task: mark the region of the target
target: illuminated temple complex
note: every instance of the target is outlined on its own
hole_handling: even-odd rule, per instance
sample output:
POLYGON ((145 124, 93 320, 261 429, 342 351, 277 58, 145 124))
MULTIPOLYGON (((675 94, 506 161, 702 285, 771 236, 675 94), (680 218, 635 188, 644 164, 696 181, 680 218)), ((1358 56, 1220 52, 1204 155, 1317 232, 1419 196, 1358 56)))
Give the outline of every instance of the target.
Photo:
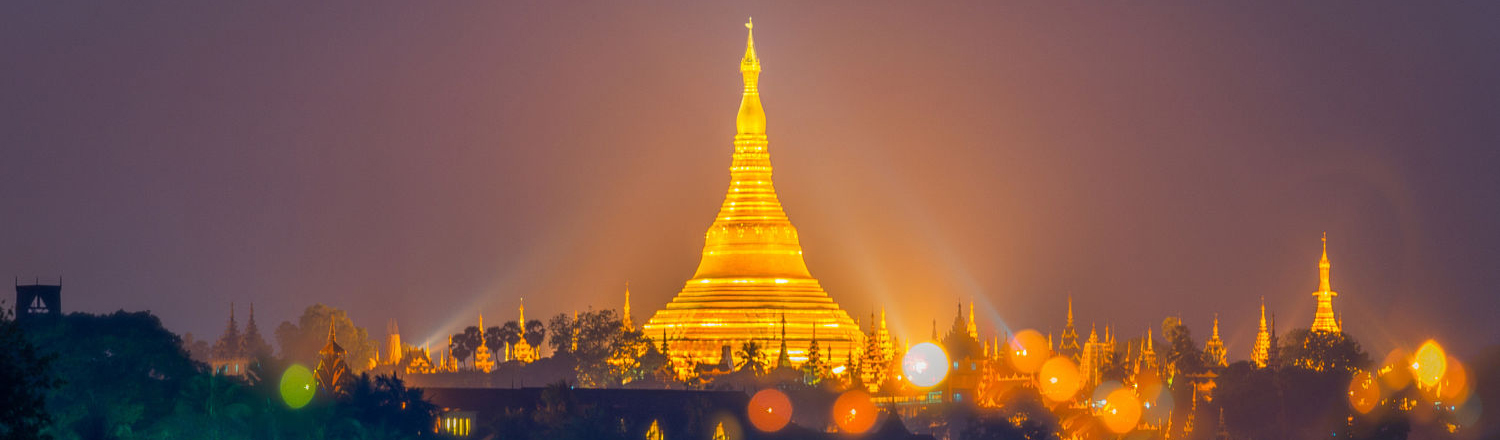
POLYGON ((850 316, 836 304, 807 270, 796 230, 781 206, 773 186, 766 131, 766 120, 758 92, 758 76, 762 68, 754 50, 752 29, 741 66, 744 88, 737 120, 729 188, 718 215, 707 232, 699 266, 695 274, 665 308, 656 312, 642 328, 646 335, 664 335, 671 356, 704 364, 719 363, 725 346, 732 346, 736 351, 744 341, 757 340, 764 346, 775 347, 784 339, 790 360, 799 364, 807 359, 807 350, 816 336, 823 359, 843 360, 864 343, 864 335, 850 316))

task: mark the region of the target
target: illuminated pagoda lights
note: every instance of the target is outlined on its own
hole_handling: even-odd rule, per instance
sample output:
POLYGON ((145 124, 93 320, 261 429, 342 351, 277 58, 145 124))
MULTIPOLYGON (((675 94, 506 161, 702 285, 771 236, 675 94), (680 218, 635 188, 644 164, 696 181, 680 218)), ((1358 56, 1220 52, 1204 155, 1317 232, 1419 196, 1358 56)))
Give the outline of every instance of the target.
MULTIPOLYGON (((1081 349, 1078 343, 1078 336, 1074 324, 1074 319, 1072 299, 1070 294, 1067 301, 1067 314, 1066 323, 1061 338, 1061 345, 1057 347, 1057 352, 1061 355, 1071 358, 1075 362, 1080 361, 1081 349)), ((1049 334, 1049 347, 1051 343, 1049 334)))
POLYGON ((744 88, 736 123, 730 185, 718 215, 706 233, 700 263, 694 275, 666 307, 656 312, 642 328, 646 334, 671 333, 669 347, 673 357, 701 365, 720 364, 724 346, 737 346, 750 340, 774 340, 781 315, 786 318, 786 340, 792 360, 805 359, 816 326, 828 359, 849 359, 852 350, 863 345, 865 337, 849 315, 836 304, 810 274, 804 261, 797 233, 781 206, 772 183, 772 168, 769 156, 765 115, 757 88, 761 65, 754 48, 752 29, 740 67, 744 88))
MULTIPOLYGON (((626 282, 623 307, 621 314, 622 326, 625 331, 631 331, 636 330, 631 316, 630 299, 629 283, 626 282)), ((576 310, 575 312, 575 321, 576 319, 576 310)))
POLYGON ((888 329, 884 309, 882 309, 878 325, 872 313, 870 324, 870 329, 866 336, 866 344, 860 359, 860 379, 868 391, 875 392, 883 385, 895 379, 900 369, 898 364, 893 342, 888 329))
POLYGON ((511 346, 510 354, 510 358, 524 364, 534 362, 539 357, 536 349, 529 344, 525 337, 526 322, 524 312, 524 299, 522 299, 518 309, 519 313, 518 321, 521 334, 519 340, 511 346))
POLYGON ((1219 333, 1219 321, 1216 313, 1215 315, 1211 335, 1205 344, 1204 353, 1206 359, 1210 361, 1210 367, 1225 367, 1228 365, 1227 360, 1227 353, 1219 333))
POLYGON ((479 315, 480 345, 474 350, 474 359, 473 363, 476 369, 487 374, 492 371, 497 363, 492 359, 491 351, 488 346, 484 333, 482 314, 479 315))
POLYGON ((1264 298, 1262 298, 1260 308, 1260 314, 1259 325, 1255 342, 1252 349, 1251 360, 1258 368, 1264 368, 1270 365, 1269 359, 1269 355, 1272 343, 1271 338, 1271 333, 1268 328, 1265 310, 1264 298))
POLYGON ((1327 252, 1327 240, 1325 231, 1322 238, 1322 255, 1318 266, 1320 279, 1318 291, 1311 294, 1317 297, 1317 306, 1311 331, 1316 331, 1337 333, 1341 332, 1341 327, 1333 311, 1332 298, 1339 294, 1331 289, 1329 272, 1331 267, 1327 252))

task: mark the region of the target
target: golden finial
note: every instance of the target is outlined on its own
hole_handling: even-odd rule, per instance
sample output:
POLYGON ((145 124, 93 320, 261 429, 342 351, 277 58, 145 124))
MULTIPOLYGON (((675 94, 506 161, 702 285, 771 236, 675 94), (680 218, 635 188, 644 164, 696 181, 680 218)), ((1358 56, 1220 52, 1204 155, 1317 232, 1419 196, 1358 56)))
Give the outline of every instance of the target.
POLYGON ((761 70, 759 61, 754 49, 753 32, 753 21, 748 21, 745 25, 747 29, 747 47, 744 59, 742 61, 742 67, 741 69, 743 73, 758 72, 761 70))
POLYGON ((758 93, 758 76, 761 71, 761 66, 755 51, 753 37, 753 22, 747 22, 747 48, 741 64, 741 70, 744 83, 744 90, 741 104, 736 121, 737 133, 741 135, 764 135, 766 126, 765 116, 758 93))

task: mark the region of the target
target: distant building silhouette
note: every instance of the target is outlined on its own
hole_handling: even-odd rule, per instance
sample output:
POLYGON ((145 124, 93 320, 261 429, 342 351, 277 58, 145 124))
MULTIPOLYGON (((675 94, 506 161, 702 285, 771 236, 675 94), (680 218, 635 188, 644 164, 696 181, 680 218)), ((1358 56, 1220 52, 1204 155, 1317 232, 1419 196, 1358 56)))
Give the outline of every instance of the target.
POLYGON ((17 278, 16 285, 15 319, 22 323, 39 319, 56 318, 61 316, 60 298, 61 280, 55 285, 41 284, 39 280, 30 285, 21 285, 17 278))

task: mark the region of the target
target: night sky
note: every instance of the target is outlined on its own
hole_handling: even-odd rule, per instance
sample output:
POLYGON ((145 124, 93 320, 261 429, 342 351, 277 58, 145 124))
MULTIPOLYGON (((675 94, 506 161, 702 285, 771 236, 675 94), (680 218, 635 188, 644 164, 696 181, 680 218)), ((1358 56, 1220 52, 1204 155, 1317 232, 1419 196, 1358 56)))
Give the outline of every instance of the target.
POLYGON ((1500 341, 1500 173, 1500 6, 1497 2, 1407 2, 965 4, 689 3, 662 10, 625 2, 530 5, 339 2, 3 2, 0 13, 0 275, 62 280, 67 311, 152 310, 173 330, 212 338, 222 331, 231 303, 254 306, 265 332, 317 301, 339 307, 377 336, 394 317, 409 342, 434 344, 484 314, 495 322, 512 319, 520 296, 534 319, 588 307, 617 308, 629 280, 636 321, 643 322, 690 278, 727 183, 747 16, 753 16, 778 194, 799 231, 809 268, 841 305, 861 320, 885 305, 899 336, 927 338, 934 318, 946 330, 958 302, 977 301, 981 325, 1060 331, 1066 295, 1074 295, 1079 326, 1112 323, 1128 338, 1179 314, 1202 342, 1217 311, 1232 359, 1248 358, 1262 295, 1283 332, 1312 323, 1320 234, 1328 232, 1336 312, 1375 356, 1434 337, 1465 357, 1500 341))

